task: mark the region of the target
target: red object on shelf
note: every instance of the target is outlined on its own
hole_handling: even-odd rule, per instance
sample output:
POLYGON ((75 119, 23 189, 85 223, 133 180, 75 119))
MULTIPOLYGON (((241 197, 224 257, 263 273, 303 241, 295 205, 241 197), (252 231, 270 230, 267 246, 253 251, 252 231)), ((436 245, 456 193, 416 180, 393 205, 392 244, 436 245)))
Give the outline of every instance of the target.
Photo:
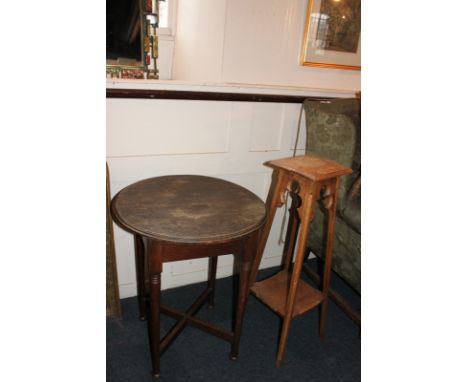
POLYGON ((152 6, 152 0, 146 0, 146 10, 147 12, 151 12, 153 11, 152 6))

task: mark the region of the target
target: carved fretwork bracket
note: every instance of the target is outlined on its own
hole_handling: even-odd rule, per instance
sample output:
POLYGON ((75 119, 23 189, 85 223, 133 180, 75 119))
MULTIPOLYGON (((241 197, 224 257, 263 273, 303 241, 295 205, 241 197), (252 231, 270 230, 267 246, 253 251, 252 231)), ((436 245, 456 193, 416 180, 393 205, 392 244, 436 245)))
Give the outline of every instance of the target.
POLYGON ((321 194, 321 200, 323 204, 324 208, 328 209, 331 207, 333 200, 333 196, 334 194, 330 185, 328 184, 327 184, 323 186, 321 194))
POLYGON ((291 176, 282 184, 281 191, 277 205, 279 207, 286 203, 288 196, 292 198, 290 212, 295 213, 301 221, 304 221, 304 212, 302 207, 304 204, 305 198, 310 197, 320 201, 326 210, 330 209, 332 206, 335 198, 337 187, 337 181, 336 179, 314 182, 291 173, 291 176))
POLYGON ((331 181, 324 182, 320 189, 320 201, 325 209, 327 209, 327 210, 331 208, 335 199, 335 195, 337 191, 338 180, 336 179, 335 179, 331 181))
POLYGON ((285 187, 284 195, 289 194, 292 200, 291 207, 291 214, 294 211, 301 222, 305 222, 305 212, 303 207, 305 203, 306 198, 310 197, 314 197, 314 191, 316 184, 310 180, 307 179, 301 176, 297 176, 296 174, 291 174, 285 187))

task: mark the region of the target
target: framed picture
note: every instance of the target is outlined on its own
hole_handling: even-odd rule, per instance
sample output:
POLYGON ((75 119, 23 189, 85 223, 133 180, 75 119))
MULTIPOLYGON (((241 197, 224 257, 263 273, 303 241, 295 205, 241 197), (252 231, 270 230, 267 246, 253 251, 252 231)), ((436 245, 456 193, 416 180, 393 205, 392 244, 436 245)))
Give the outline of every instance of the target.
POLYGON ((313 66, 344 69, 360 70, 361 66, 360 62, 361 40, 361 0, 309 0, 303 40, 301 64, 307 66, 313 66))

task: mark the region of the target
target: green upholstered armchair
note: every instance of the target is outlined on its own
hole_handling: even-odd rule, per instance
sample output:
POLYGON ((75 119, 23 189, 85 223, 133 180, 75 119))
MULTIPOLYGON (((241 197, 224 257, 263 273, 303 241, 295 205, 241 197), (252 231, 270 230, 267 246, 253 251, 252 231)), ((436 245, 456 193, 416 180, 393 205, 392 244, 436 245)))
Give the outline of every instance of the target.
MULTIPOLYGON (((338 196, 332 266, 334 271, 353 288, 360 295, 361 287, 360 283, 361 275, 361 242, 360 238, 361 226, 361 218, 360 175, 361 168, 360 141, 360 97, 352 99, 336 99, 328 101, 305 100, 304 106, 307 130, 306 154, 318 156, 336 161, 353 169, 353 173, 341 178, 338 196)), ((322 254, 324 231, 324 214, 319 202, 309 233, 308 245, 314 254, 320 258, 322 254)), ((350 317, 360 324, 360 315, 355 311, 346 311, 352 308, 338 295, 334 292, 329 296, 339 304, 350 317)))

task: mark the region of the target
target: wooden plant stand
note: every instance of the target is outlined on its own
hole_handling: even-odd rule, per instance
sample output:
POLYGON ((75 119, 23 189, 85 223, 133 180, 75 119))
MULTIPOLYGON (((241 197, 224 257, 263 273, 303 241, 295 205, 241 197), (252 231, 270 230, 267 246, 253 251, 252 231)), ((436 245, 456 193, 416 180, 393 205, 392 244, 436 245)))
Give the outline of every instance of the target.
POLYGON ((336 207, 336 200, 339 176, 351 173, 351 169, 333 161, 305 155, 269 161, 265 164, 274 169, 273 176, 267 203, 267 219, 261 234, 250 279, 251 291, 256 297, 283 318, 280 339, 275 366, 280 367, 283 361, 286 343, 292 319, 320 305, 320 335, 323 339, 328 306, 328 301, 336 207), (327 232, 324 258, 325 262, 322 286, 321 290, 315 289, 300 279, 303 261, 306 251, 309 226, 314 214, 314 207, 320 198, 327 211, 327 232), (288 228, 287 240, 285 244, 282 268, 280 272, 273 276, 264 280, 256 282, 256 277, 275 214, 277 208, 284 204, 286 191, 290 193, 292 199, 291 212, 288 228), (297 237, 297 253, 292 272, 290 268, 297 237))

